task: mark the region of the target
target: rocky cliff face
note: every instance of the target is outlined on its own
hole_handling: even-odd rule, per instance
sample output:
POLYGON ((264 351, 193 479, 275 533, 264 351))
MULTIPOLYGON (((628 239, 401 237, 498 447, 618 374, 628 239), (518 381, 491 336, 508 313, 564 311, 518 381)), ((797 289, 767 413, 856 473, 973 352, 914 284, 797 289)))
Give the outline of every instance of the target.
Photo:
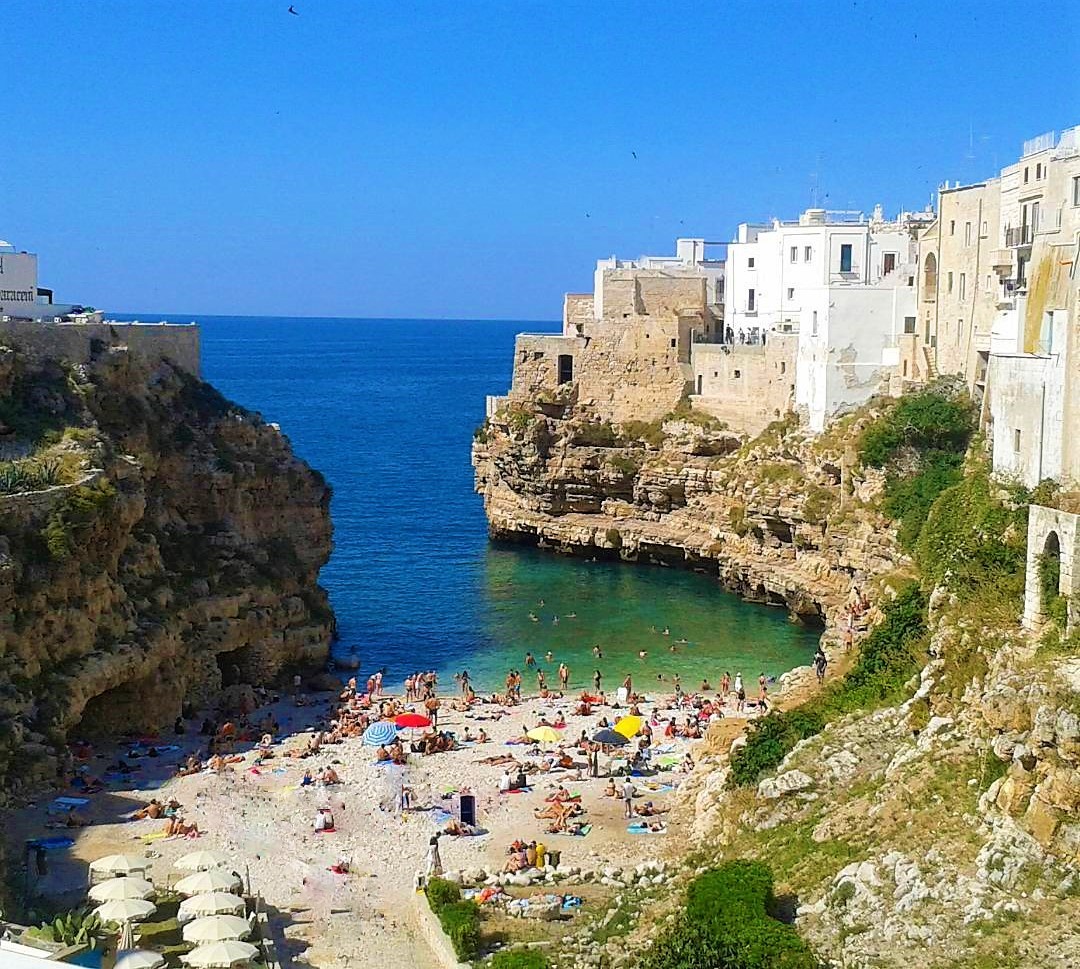
POLYGON ((104 347, 92 362, 73 366, 16 347, 0 347, 0 446, 7 461, 0 465, 0 776, 11 790, 55 776, 59 746, 67 739, 149 730, 171 723, 185 703, 203 703, 231 684, 269 684, 290 668, 321 661, 327 655, 334 621, 317 574, 332 550, 328 487, 320 475, 298 460, 280 431, 221 397, 213 388, 165 362, 150 367, 121 347, 104 347))
POLYGON ((814 441, 791 423, 776 424, 749 445, 707 417, 684 411, 647 425, 635 421, 612 427, 587 411, 540 404, 511 403, 487 421, 474 442, 473 461, 492 537, 538 543, 564 552, 681 565, 716 574, 723 584, 751 599, 785 605, 794 615, 829 622, 838 613, 852 586, 904 566, 892 527, 868 505, 883 483, 872 471, 859 478, 848 474, 845 453, 859 426, 814 441))

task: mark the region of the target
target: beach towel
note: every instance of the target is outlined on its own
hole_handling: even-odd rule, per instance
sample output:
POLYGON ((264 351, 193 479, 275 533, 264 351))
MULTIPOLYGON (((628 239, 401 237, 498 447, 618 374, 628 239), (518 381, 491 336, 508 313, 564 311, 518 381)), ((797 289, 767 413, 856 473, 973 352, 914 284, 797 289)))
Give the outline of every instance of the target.
POLYGON ((159 840, 163 840, 169 837, 164 831, 159 831, 155 832, 152 832, 148 834, 137 836, 146 844, 159 840))
POLYGON ((88 805, 90 802, 89 798, 61 796, 54 799, 47 807, 49 813, 65 812, 73 808, 78 808, 88 805))
POLYGON ((667 830, 666 826, 662 827, 660 831, 653 831, 643 822, 636 822, 628 826, 627 831, 632 834, 666 834, 667 830))
POLYGON ((550 834, 554 834, 562 836, 567 836, 584 837, 590 833, 592 829, 592 823, 587 823, 577 831, 567 831, 549 832, 550 834))
POLYGON ((76 844, 73 838, 61 836, 54 836, 50 837, 35 839, 27 843, 32 847, 47 850, 59 850, 68 848, 76 844))
POLYGON ((527 786, 523 788, 516 788, 498 792, 502 795, 511 795, 525 793, 531 793, 532 788, 527 786))

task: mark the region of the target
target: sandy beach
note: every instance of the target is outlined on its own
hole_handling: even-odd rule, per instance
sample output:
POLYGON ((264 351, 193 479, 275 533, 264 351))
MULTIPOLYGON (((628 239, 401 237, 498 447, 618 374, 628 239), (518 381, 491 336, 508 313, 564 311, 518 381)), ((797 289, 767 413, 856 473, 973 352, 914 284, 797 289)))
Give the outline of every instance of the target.
MULTIPOLYGON (((288 698, 254 712, 253 720, 273 713, 281 726, 272 757, 253 770, 257 750, 252 742, 237 744, 238 763, 181 777, 173 776, 191 752, 206 748, 195 721, 184 736, 162 738, 161 743, 176 747, 155 758, 130 759, 127 746, 96 750, 88 764, 97 777, 120 756, 140 769, 110 783, 78 810, 90 824, 81 828, 49 830, 46 799, 13 813, 7 834, 13 859, 19 856, 25 839, 66 834, 76 841, 70 849, 48 852, 49 873, 33 882, 34 893, 78 905, 83 898, 89 861, 114 852, 144 853, 153 860, 149 877, 160 887, 175 883, 183 873, 172 867, 176 858, 199 847, 226 852, 251 889, 264 897, 281 960, 331 969, 391 955, 419 967, 436 964, 417 932, 412 898, 430 838, 456 811, 455 791, 473 793, 481 836, 441 838, 440 849, 445 870, 503 869, 512 840, 538 840, 561 852, 561 867, 627 866, 675 854, 686 845, 678 821, 665 814, 666 834, 628 833, 621 798, 603 795, 611 762, 607 752, 600 755, 600 778, 589 778, 586 757, 571 746, 584 731, 591 736, 605 718, 613 724, 625 711, 598 704, 587 717, 575 713, 577 693, 568 697, 531 697, 511 707, 479 702, 465 712, 450 708, 451 697, 443 697, 437 726, 462 741, 467 726, 474 737, 482 727, 491 739, 432 755, 410 754, 405 768, 376 763, 376 750, 353 737, 304 759, 286 757, 286 750, 300 750, 337 709, 338 699, 326 694, 301 707, 288 698), (482 762, 508 754, 521 763, 534 762, 558 745, 511 745, 506 743, 546 719, 553 723, 561 711, 567 721, 562 736, 576 767, 529 775, 530 791, 508 795, 498 792, 504 766, 482 762), (533 817, 560 784, 579 797, 590 831, 585 837, 547 833, 548 821, 533 817), (153 798, 179 800, 185 820, 199 825, 200 837, 163 837, 161 820, 130 820, 127 816, 153 798), (316 775, 329 765, 340 775, 341 784, 300 786, 305 769, 316 775), (337 827, 333 833, 316 833, 312 825, 319 807, 330 807, 337 827), (400 782, 412 789, 411 810, 400 811, 400 782), (351 862, 348 875, 329 870, 341 858, 351 862)), ((688 710, 674 710, 674 695, 650 694, 639 707, 654 725, 653 762, 665 765, 658 773, 635 777, 636 805, 651 801, 663 811, 686 774, 685 758, 693 741, 663 736, 668 718, 685 723, 688 710)), ((724 723, 733 729, 739 721, 729 700, 724 723)), ((407 705, 423 713, 420 702, 407 705)))

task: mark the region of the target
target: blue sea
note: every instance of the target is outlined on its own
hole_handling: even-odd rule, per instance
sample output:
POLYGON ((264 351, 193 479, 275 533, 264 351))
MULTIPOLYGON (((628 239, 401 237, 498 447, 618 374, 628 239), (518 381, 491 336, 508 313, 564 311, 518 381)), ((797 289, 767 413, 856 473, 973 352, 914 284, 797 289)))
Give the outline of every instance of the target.
POLYGON ((363 675, 385 666, 393 684, 415 669, 437 669, 444 684, 463 667, 478 685, 494 688, 531 651, 554 683, 554 666, 567 661, 575 687, 587 684, 598 667, 608 687, 631 671, 642 685, 678 671, 687 687, 707 677, 714 684, 724 671, 777 674, 811 659, 816 635, 788 622, 783 610, 743 603, 705 576, 677 570, 570 559, 523 547, 496 547, 489 543, 481 498, 474 493, 469 451, 474 430, 484 420, 484 395, 504 393, 509 386, 514 337, 519 331, 558 331, 558 324, 528 322, 222 317, 200 316, 204 377, 231 399, 281 425, 299 455, 323 472, 333 488, 334 556, 321 574, 339 621, 339 656, 358 655, 363 675))

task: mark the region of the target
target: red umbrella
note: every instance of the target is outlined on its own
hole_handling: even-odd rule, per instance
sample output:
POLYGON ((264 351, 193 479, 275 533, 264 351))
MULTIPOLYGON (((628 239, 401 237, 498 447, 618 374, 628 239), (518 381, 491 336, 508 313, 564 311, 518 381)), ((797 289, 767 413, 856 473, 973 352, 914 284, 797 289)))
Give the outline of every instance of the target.
POLYGON ((422 715, 414 713, 406 713, 396 717, 394 722, 398 728, 410 728, 427 727, 431 725, 432 721, 428 718, 422 715))

